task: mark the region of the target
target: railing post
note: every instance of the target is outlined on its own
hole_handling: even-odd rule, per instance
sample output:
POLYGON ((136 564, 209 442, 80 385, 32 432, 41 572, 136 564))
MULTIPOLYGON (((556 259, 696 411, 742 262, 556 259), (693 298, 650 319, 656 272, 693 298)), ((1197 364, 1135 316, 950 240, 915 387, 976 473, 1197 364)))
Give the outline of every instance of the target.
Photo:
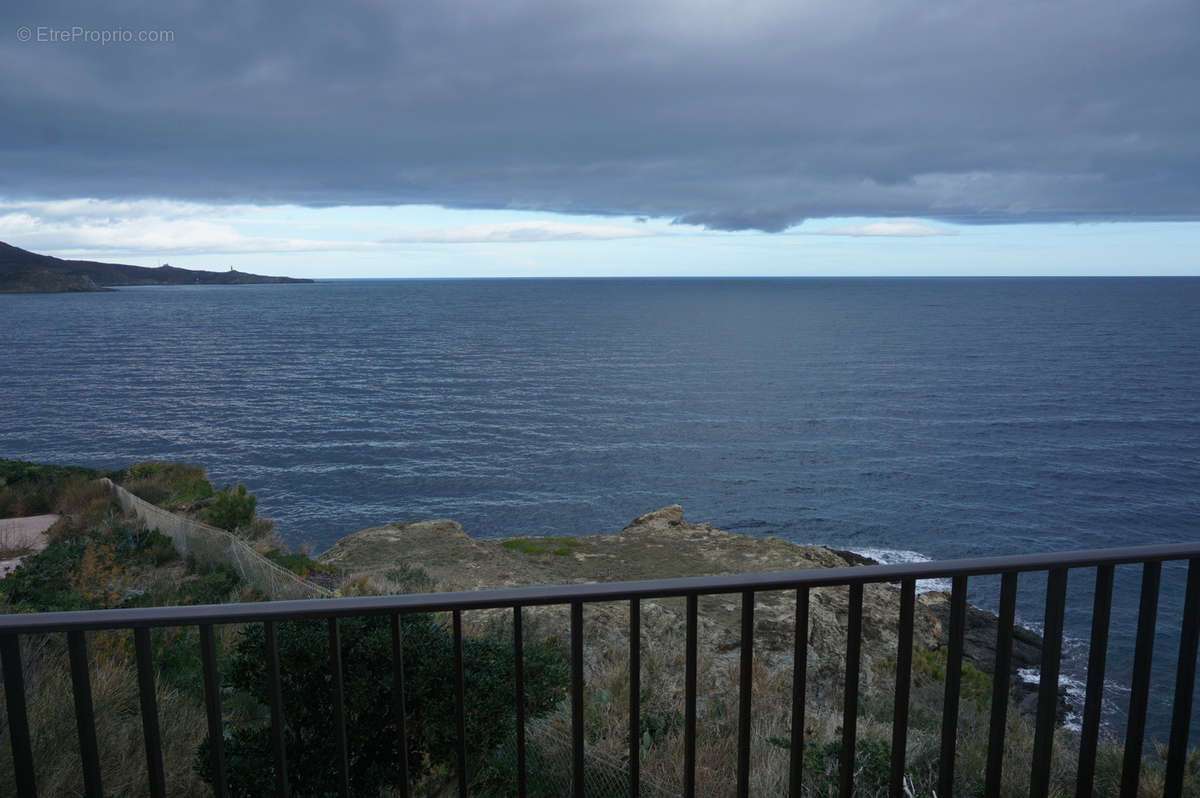
POLYGON ((453 646, 455 669, 454 681, 456 730, 456 761, 458 773, 458 790, 460 798, 468 798, 468 783, 466 741, 464 672, 461 610, 453 610, 452 615, 453 646))
POLYGON ((583 637, 583 625, 582 602, 574 600, 571 604, 571 673, 572 767, 572 795, 576 798, 584 798, 585 791, 584 722, 583 637))
POLYGON ((987 762, 985 774, 985 798, 999 798, 1004 754, 1010 682, 1011 660, 1018 576, 1014 571, 1002 574, 997 631, 996 655, 994 667, 987 762))
POLYGON ((1143 567, 1142 583, 1139 604, 1139 617, 1134 654, 1135 658, 1131 686, 1120 792, 1120 798, 1136 798, 1138 792, 1152 659, 1161 571, 1161 562, 1146 562, 1143 567))
POLYGON ((158 721, 155 688, 155 681, 149 632, 147 628, 135 628, 134 633, 136 668, 150 792, 153 798, 165 798, 165 778, 161 750, 161 739, 158 721))
POLYGON ((228 793, 224 751, 223 728, 220 698, 220 686, 216 663, 215 638, 212 624, 201 624, 198 629, 200 642, 205 702, 210 748, 210 761, 212 772, 212 783, 215 798, 226 798, 228 793))
POLYGON ((698 596, 694 593, 688 595, 686 601, 685 693, 684 783, 684 798, 695 798, 695 775, 697 671, 697 636, 698 596))
POLYGON ((281 682, 276 621, 267 619, 264 624, 266 664, 271 721, 271 739, 275 781, 275 790, 277 798, 287 798, 289 791, 281 682))
POLYGON ((397 726, 397 750, 400 774, 400 798, 410 798, 405 691, 404 677, 402 628, 400 614, 394 612, 389 615, 392 649, 393 671, 393 712, 397 726))
POLYGON ((795 607, 793 665, 792 694, 792 712, 789 772, 789 798, 800 798, 801 794, 803 772, 804 724, 805 720, 809 606, 809 588, 801 587, 796 590, 795 607))
POLYGON ((1064 609, 1068 573, 1066 569, 1056 568, 1049 571, 1047 587, 1043 631, 1043 640, 1032 764, 1030 798, 1044 798, 1048 797, 1054 730, 1057 712, 1058 687, 1063 629, 1064 609))
POLYGON ((853 793, 853 780, 856 748, 857 714, 861 652, 861 638, 863 591, 863 583, 853 583, 849 588, 847 638, 845 670, 842 742, 839 766, 839 795, 843 798, 849 798, 853 793))
POLYGON ((630 629, 629 633, 630 647, 629 661, 630 673, 630 694, 629 699, 630 749, 629 753, 630 767, 630 798, 640 798, 641 727, 640 722, 641 633, 640 600, 635 598, 630 601, 630 629))
POLYGON ((737 798, 748 798, 749 794, 752 694, 754 627, 754 608, 755 596, 752 591, 746 591, 742 594, 741 635, 740 647, 738 743, 737 784, 737 798))
POLYGON ((527 791, 525 732, 526 734, 523 646, 523 614, 521 605, 513 607, 514 671, 514 698, 516 722, 517 786, 517 798, 525 798, 527 791))
POLYGON ((1170 740, 1168 751, 1164 795, 1182 795, 1184 770, 1195 684, 1197 648, 1200 637, 1200 557, 1189 560, 1187 582, 1182 617, 1170 740))
POLYGON ((1114 578, 1114 566, 1102 565, 1097 569, 1094 593, 1085 703, 1080 734, 1080 750, 1077 774, 1076 796, 1090 796, 1093 790, 1098 737, 1101 719, 1102 701, 1114 578))
POLYGON ((26 701, 20 650, 19 639, 16 634, 0 634, 0 665, 3 669, 5 688, 6 705, 15 772, 14 776, 19 798, 36 798, 36 789, 33 761, 27 715, 26 701))
POLYGON ((947 652, 946 675, 941 736, 941 748, 939 764, 938 789, 938 798, 951 798, 953 793, 958 714, 964 634, 967 576, 955 576, 952 580, 949 639, 947 652))
MULTIPOLYGON (((100 798, 103 794, 95 727, 86 642, 83 632, 75 631, 67 634, 69 657, 78 734, 83 773, 85 795, 89 798, 100 798)), ((223 798, 223 794, 218 793, 218 798, 223 798)))
POLYGON ((915 603, 915 580, 907 579, 902 582, 897 650, 896 681, 893 715, 893 727, 890 772, 889 798, 903 798, 907 740, 915 603))
POLYGON ((349 778, 349 756, 344 701, 343 671, 342 664, 339 627, 337 617, 329 617, 328 622, 328 633, 333 731, 335 738, 338 773, 337 785, 341 798, 349 798, 350 793, 349 778))

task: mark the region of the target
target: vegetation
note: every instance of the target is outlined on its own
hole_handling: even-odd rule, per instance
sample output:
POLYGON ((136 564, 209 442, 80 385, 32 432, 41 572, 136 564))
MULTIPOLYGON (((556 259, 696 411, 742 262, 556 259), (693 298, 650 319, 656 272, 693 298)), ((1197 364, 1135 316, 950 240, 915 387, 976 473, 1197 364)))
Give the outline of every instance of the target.
MULTIPOLYGON (((49 532, 50 545, 0 582, 0 613, 209 603, 259 599, 230 569, 178 558, 169 539, 119 514, 106 489, 91 481, 98 472, 0 460, 0 503, 23 514, 45 508, 65 513, 49 532)), ((353 794, 376 795, 397 789, 390 627, 386 618, 351 618, 340 622, 353 794)), ((298 621, 278 625, 290 785, 297 796, 336 793, 326 624, 298 621)), ((403 616, 409 760, 416 795, 440 795, 454 774, 453 650, 443 617, 403 616)), ((515 782, 512 723, 512 645, 506 627, 482 612, 466 614, 469 635, 463 642, 472 793, 512 795, 515 782)), ((570 711, 562 699, 568 671, 558 635, 566 625, 562 606, 525 610, 525 663, 530 795, 558 796, 569 786, 570 711)), ((637 731, 646 795, 670 794, 682 783, 682 627, 668 604, 644 603, 641 727, 637 731)), ((218 626, 218 659, 223 665, 224 742, 234 795, 270 794, 273 782, 261 624, 218 626)), ((211 794, 197 635, 194 628, 152 630, 168 794, 186 796, 211 794)), ((92 686, 105 789, 109 794, 142 795, 146 782, 131 635, 125 632, 88 634, 92 686)), ((69 672, 63 635, 23 637, 28 706, 41 793, 51 795, 82 793, 69 672)), ((588 795, 625 795, 628 724, 628 649, 608 635, 588 640, 585 710, 588 795)), ((701 645, 696 779, 700 794, 731 795, 736 764, 736 655, 701 645)), ((786 793, 790 739, 790 669, 770 669, 755 661, 751 759, 752 793, 769 795, 786 793)), ((931 798, 937 778, 945 651, 914 650, 906 792, 914 798, 931 798)), ((894 661, 864 662, 859 708, 855 795, 886 796, 894 689, 894 661)), ((841 751, 840 677, 810 669, 804 757, 804 796, 836 795, 841 751)), ((980 795, 984 777, 991 692, 991 677, 963 663, 955 792, 980 795)), ((205 510, 220 498, 196 467, 140 463, 114 475, 166 504, 205 510)), ((1002 795, 1028 795, 1032 721, 1010 706, 1002 795)), ((1070 731, 1059 729, 1051 761, 1052 795, 1072 794, 1078 742, 1070 731)), ((381 575, 386 590, 423 593, 436 588, 428 573, 414 563, 402 563, 381 575)), ((1116 795, 1123 747, 1102 740, 1097 762, 1096 795, 1116 795)), ((506 542, 507 548, 535 556, 561 556, 573 550, 571 538, 529 538, 506 542)), ((1162 794, 1165 751, 1161 747, 1144 759, 1140 796, 1162 794)), ((321 568, 307 556, 274 549, 266 555, 299 574, 321 568)), ((1190 750, 1183 796, 1200 798, 1200 753, 1190 750)), ((12 792, 11 748, 0 744, 0 795, 12 792)), ((242 489, 221 490, 243 522, 253 497, 242 489)), ((343 587, 345 594, 377 591, 366 579, 343 587)), ((585 629, 600 629, 593 620, 606 606, 588 605, 585 629)), ((621 616, 610 628, 626 628, 621 616)))
POLYGON ((286 553, 279 549, 273 549, 266 552, 268 558, 301 577, 305 578, 314 573, 331 573, 335 570, 319 562, 302 552, 286 553))
POLYGON ((39 612, 126 607, 213 603, 222 602, 239 583, 236 573, 224 566, 181 562, 170 540, 156 531, 147 530, 135 521, 110 515, 83 530, 74 530, 68 526, 55 530, 60 538, 42 551, 28 556, 16 570, 0 581, 0 594, 9 612, 39 612))
POLYGON ((232 531, 248 527, 254 518, 257 498, 248 492, 245 485, 240 483, 235 487, 225 486, 214 496, 214 501, 201 511, 201 519, 214 526, 232 531))
POLYGON ((185 508, 213 497, 214 490, 203 469, 198 466, 169 462, 147 461, 133 464, 114 476, 114 481, 146 501, 169 510, 185 508))
POLYGON ((501 546, 507 549, 529 555, 536 555, 551 554, 561 556, 569 554, 572 549, 582 545, 572 537, 527 537, 507 539, 501 542, 501 546))
MULTIPOLYGON (((398 788, 398 771, 394 765, 397 735, 392 709, 392 659, 390 627, 385 617, 343 619, 340 623, 352 794, 377 796, 383 788, 398 788)), ((324 622, 289 622, 278 625, 278 640, 283 697, 286 708, 289 782, 294 796, 320 796, 336 793, 336 758, 330 724, 332 714, 327 628, 324 622)), ((454 771, 455 731, 452 639, 444 623, 429 615, 407 615, 402 617, 410 772, 419 790, 436 788, 454 771)), ((483 756, 511 733, 513 657, 510 643, 497 637, 464 640, 463 650, 468 750, 483 756)), ((268 727, 263 722, 234 729, 224 742, 230 773, 231 795, 260 796, 273 791, 274 776, 268 727)), ((557 647, 543 643, 528 646, 524 654, 527 713, 532 717, 551 710, 562 698, 567 678, 566 659, 557 647)), ((263 628, 255 624, 241 632, 225 679, 239 699, 250 698, 265 720, 268 700, 263 628)), ((479 781, 494 784, 503 777, 488 772, 485 755, 473 762, 479 781)), ((209 746, 207 740, 197 755, 197 769, 208 779, 209 746)))
POLYGON ((99 471, 84 468, 38 464, 22 461, 0 459, 0 519, 44 514, 62 511, 64 502, 68 505, 67 512, 76 511, 77 495, 89 482, 102 475, 99 471))

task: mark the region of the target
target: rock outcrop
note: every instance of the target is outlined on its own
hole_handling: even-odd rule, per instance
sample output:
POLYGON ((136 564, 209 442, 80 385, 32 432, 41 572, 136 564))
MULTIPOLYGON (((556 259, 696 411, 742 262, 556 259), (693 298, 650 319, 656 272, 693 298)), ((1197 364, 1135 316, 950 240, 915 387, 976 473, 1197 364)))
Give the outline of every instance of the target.
MULTIPOLYGON (((352 577, 367 578, 385 590, 400 590, 414 573, 422 574, 421 592, 487 589, 531 585, 613 581, 844 567, 864 564, 864 557, 819 546, 800 546, 775 537, 756 538, 715 529, 709 523, 686 523, 681 506, 672 505, 638 516, 616 535, 585 535, 559 538, 473 539, 455 521, 439 520, 392 524, 360 531, 340 540, 318 559, 352 577)), ((816 588, 810 592, 809 673, 836 681, 844 666, 849 591, 844 587, 816 588)), ((891 584, 866 585, 863 604, 862 673, 868 681, 877 668, 888 671, 898 643, 899 589, 891 584)), ((755 658, 770 668, 791 666, 795 609, 795 591, 763 591, 755 596, 755 658)), ((734 664, 740 639, 741 596, 734 594, 700 598, 700 644, 708 656, 734 664)), ((949 607, 947 594, 922 594, 916 608, 914 644, 930 650, 945 646, 949 607)), ((964 659, 987 673, 993 669, 996 621, 995 615, 972 607, 968 614, 964 659)), ((626 645, 627 611, 623 605, 589 605, 586 623, 589 640, 619 646, 626 645)), ((643 627, 647 634, 675 635, 685 624, 682 599, 643 601, 643 627)), ((1038 664, 1042 639, 1019 627, 1014 636, 1013 670, 1038 664)), ((566 622, 561 607, 529 610, 542 625, 566 622)), ((1031 688, 1013 679, 1014 697, 1019 703, 1031 688)))

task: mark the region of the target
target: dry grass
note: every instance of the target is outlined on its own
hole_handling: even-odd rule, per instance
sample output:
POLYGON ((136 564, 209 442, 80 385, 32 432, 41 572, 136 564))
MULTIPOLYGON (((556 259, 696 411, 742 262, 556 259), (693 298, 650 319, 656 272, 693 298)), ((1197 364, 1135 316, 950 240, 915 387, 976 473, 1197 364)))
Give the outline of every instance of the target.
MULTIPOLYGON (((54 638, 23 640, 29 721, 39 794, 54 796, 83 794, 83 786, 70 677, 63 640, 54 638)), ((91 686, 103 786, 108 796, 148 796, 145 758, 135 670, 123 655, 132 645, 110 636, 89 635, 89 643, 95 652, 91 669, 91 686)), ((159 685, 156 694, 162 738, 167 794, 180 797, 211 795, 191 766, 195 750, 206 733, 204 713, 199 703, 179 690, 159 685)), ((10 746, 6 742, 0 749, 0 794, 15 794, 10 746)))
MULTIPOLYGON (((641 772, 649 794, 679 794, 683 784, 684 628, 674 609, 643 601, 641 718, 643 731, 641 772)), ((601 646, 593 630, 585 657, 585 733, 589 762, 609 763, 609 783, 620 784, 629 758, 629 643, 612 630, 627 629, 627 609, 622 605, 587 605, 584 629, 608 631, 601 646)), ((696 760, 696 794, 718 798, 734 794, 737 760, 739 652, 705 644, 704 631, 699 636, 696 760)), ((790 773, 791 668, 756 661, 752 678, 751 795, 786 795, 790 773)), ((886 796, 894 686, 890 670, 881 664, 873 675, 864 672, 857 721, 859 747, 855 795, 886 796)), ((804 796, 837 796, 838 762, 835 752, 841 740, 842 698, 840 683, 820 676, 809 683, 806 698, 804 796)), ((910 722, 906 758, 909 795, 935 796, 939 764, 943 683, 916 675, 911 695, 910 722)), ((986 763, 990 709, 965 694, 959 708, 955 790, 961 795, 980 790, 986 763)), ((1009 708, 1001 795, 1028 796, 1033 739, 1032 720, 1009 708)), ((1061 728, 1056 733, 1051 768, 1051 795, 1067 796, 1074 794, 1078 736, 1061 728)), ((1095 795, 1118 795, 1122 747, 1113 741, 1102 741, 1098 756, 1095 795)), ((561 607, 526 611, 526 639, 554 637, 565 641, 566 613, 561 607)), ((537 735, 543 745, 569 746, 570 711, 565 705, 537 735)), ((1144 760, 1139 796, 1162 795, 1164 752, 1144 760)), ((1190 751, 1185 796, 1200 796, 1200 751, 1190 751)))
MULTIPOLYGON (((645 796, 678 795, 683 785, 684 630, 680 602, 642 602, 642 771, 645 796)), ((598 604, 585 607, 585 730, 589 769, 601 773, 599 795, 622 795, 629 753, 629 657, 627 604, 598 604)), ((88 636, 93 655, 92 686, 106 794, 145 795, 145 761, 136 684, 126 636, 88 636)), ((70 795, 82 791, 69 673, 61 637, 24 641, 31 727, 41 795, 70 795)), ((698 795, 720 798, 734 793, 737 753, 739 652, 702 618, 698 663, 696 778, 698 795)), ((790 771, 791 665, 756 660, 754 669, 750 793, 759 797, 786 794, 790 771)), ((177 797, 211 794, 192 768, 194 752, 206 733, 204 714, 198 695, 159 684, 158 699, 169 794, 177 797)), ((842 724, 840 684, 826 674, 813 676, 806 695, 804 796, 837 795, 836 749, 842 724)), ((886 663, 864 671, 858 721, 861 754, 855 794, 867 798, 887 794, 877 775, 890 747, 892 678, 886 663)), ((909 795, 932 797, 937 780, 942 684, 914 675, 907 754, 909 795)), ((955 792, 968 796, 979 789, 986 762, 988 709, 966 695, 959 709, 955 792)), ((1030 720, 1010 708, 1001 793, 1006 796, 1028 795, 1033 729, 1030 720)), ((570 709, 569 704, 529 731, 531 743, 560 780, 569 772, 570 709)), ((569 639, 569 612, 564 606, 524 610, 526 640, 552 640, 565 648, 569 639)), ((1058 730, 1051 764, 1053 796, 1073 795, 1077 752, 1075 735, 1058 730)), ((1116 795, 1121 767, 1121 746, 1106 741, 1098 754, 1095 795, 1116 795)), ((511 610, 465 613, 467 634, 493 633, 510 628, 511 610)), ((1162 795, 1162 753, 1145 759, 1139 796, 1162 795)), ((395 574, 395 583, 380 587, 363 580, 346 583, 347 593, 368 594, 406 587, 416 577, 407 572, 395 574)), ((11 754, 7 741, 0 740, 0 795, 13 793, 11 754)), ((1184 797, 1200 796, 1200 753, 1191 751, 1184 797)), ((221 631, 224 648, 237 630, 225 626, 221 631)), ((227 708, 227 722, 235 722, 236 708, 227 708)))

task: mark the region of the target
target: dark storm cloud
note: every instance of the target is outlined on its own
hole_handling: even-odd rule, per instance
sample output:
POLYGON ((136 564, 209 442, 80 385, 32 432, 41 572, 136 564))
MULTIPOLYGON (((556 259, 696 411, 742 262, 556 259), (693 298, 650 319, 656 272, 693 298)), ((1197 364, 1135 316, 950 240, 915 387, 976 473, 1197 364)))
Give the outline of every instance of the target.
POLYGON ((805 218, 838 215, 931 217, 970 222, 1200 218, 1200 7, 1193 0, 1140 2, 944 2, 938 0, 796 3, 655 2, 562 3, 555 0, 332 4, 245 0, 220 11, 201 3, 7 3, 0 12, 0 193, 14 197, 161 197, 223 201, 312 204, 409 203, 657 216, 722 229, 780 230, 805 218), (38 31, 71 28, 172 31, 171 43, 38 42, 38 31), (23 25, 34 41, 18 41, 23 25))

